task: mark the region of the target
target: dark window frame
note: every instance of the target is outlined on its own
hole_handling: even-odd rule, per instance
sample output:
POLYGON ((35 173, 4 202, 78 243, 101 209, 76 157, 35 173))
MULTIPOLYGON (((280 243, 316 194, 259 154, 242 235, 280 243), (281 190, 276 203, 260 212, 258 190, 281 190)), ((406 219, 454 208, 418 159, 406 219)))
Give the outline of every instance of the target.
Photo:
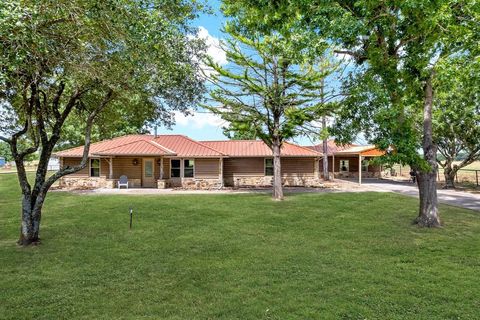
POLYGON ((101 159, 99 158, 91 158, 89 162, 89 175, 90 177, 94 177, 96 178, 100 177, 101 169, 101 159), (93 161, 98 161, 98 167, 92 165, 93 161), (92 170, 98 170, 98 171, 95 175, 95 171, 92 170))
POLYGON ((274 174, 274 166, 273 159, 271 158, 265 158, 264 161, 264 175, 267 176, 273 176, 274 174), (267 164, 267 162, 271 162, 271 164, 267 164))

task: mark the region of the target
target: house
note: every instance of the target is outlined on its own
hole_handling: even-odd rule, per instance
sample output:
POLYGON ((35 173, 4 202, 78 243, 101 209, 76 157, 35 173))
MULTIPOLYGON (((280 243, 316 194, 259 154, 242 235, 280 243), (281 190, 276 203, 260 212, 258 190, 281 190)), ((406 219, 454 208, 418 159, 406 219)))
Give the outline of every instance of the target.
MULTIPOLYGON (((88 166, 79 172, 61 178, 60 186, 97 188, 101 187, 114 188, 120 176, 124 175, 128 177, 130 187, 160 188, 177 187, 196 189, 210 189, 225 186, 264 186, 272 184, 273 172, 272 152, 261 140, 197 141, 182 135, 129 135, 90 144, 88 166)), ((282 179, 285 186, 316 186, 320 184, 319 161, 323 154, 311 149, 286 142, 281 149, 282 179)), ((83 154, 83 147, 77 147, 55 153, 62 167, 78 165, 83 154)))
MULTIPOLYGON (((327 145, 328 169, 334 178, 357 178, 361 184, 361 178, 379 178, 381 174, 382 168, 381 166, 372 162, 374 158, 384 155, 384 152, 378 149, 373 145, 355 145, 351 144, 347 145, 337 145, 334 140, 328 140, 327 145)), ((307 147, 313 150, 323 154, 323 143, 307 147)), ((320 161, 319 168, 321 177, 323 177, 323 161, 320 161)))

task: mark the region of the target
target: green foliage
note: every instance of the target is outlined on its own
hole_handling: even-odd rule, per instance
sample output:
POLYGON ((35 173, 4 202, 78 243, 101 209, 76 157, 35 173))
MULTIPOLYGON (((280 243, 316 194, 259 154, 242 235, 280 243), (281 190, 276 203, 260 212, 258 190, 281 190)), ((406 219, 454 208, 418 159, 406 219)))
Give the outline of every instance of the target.
POLYGON ((13 158, 11 154, 10 146, 7 143, 0 141, 0 157, 4 157, 7 162, 9 162, 13 160, 13 158))
MULTIPOLYGON (((17 131, 28 119, 25 108, 32 94, 40 95, 40 106, 47 132, 53 132, 56 113, 64 111, 70 98, 77 94, 74 111, 67 117, 63 131, 67 143, 79 144, 88 115, 100 105, 109 92, 113 92, 109 109, 97 117, 98 138, 139 130, 148 122, 156 121, 161 124, 171 125, 171 110, 183 111, 194 107, 203 94, 203 84, 199 76, 199 60, 203 57, 204 43, 191 35, 195 32, 188 24, 203 7, 202 3, 179 0, 165 1, 153 0, 145 1, 123 0, 93 1, 78 0, 66 1, 29 1, 7 0, 0 3, 0 67, 0 96, 2 107, 2 131, 10 134, 17 131), (35 92, 31 92, 30 83, 35 86, 35 92)), ((34 140, 31 131, 27 139, 34 140)))
POLYGON ((235 27, 226 27, 231 37, 224 46, 229 64, 223 67, 209 59, 207 64, 214 71, 209 76, 210 81, 214 84, 209 96, 216 103, 205 106, 210 110, 220 115, 225 120, 231 123, 227 128, 228 132, 244 137, 259 137, 270 147, 277 138, 280 143, 299 134, 300 127, 304 124, 320 117, 326 112, 326 106, 319 103, 319 93, 323 78, 333 70, 327 69, 322 69, 314 65, 314 60, 310 56, 309 48, 306 44, 306 38, 301 34, 284 34, 272 31, 268 34, 250 33, 238 34, 235 27))
POLYGON ((350 78, 345 80, 344 89, 349 96, 345 101, 344 106, 336 125, 336 134, 340 136, 340 140, 351 141, 354 134, 364 131, 371 142, 384 149, 393 146, 394 150, 387 159, 392 162, 406 163, 428 170, 430 165, 418 151, 422 147, 431 148, 422 145, 432 132, 420 125, 426 100, 425 87, 435 78, 437 66, 450 57, 472 50, 478 51, 478 32, 478 21, 479 3, 474 1, 430 1, 416 0, 387 2, 379 1, 305 1, 296 2, 286 9, 288 13, 302 11, 305 25, 331 41, 342 49, 337 52, 349 55, 357 65, 350 78))
POLYGON ((22 249, 13 244, 18 232, 17 220, 19 205, 15 174, 0 174, 0 262, 2 273, 0 280, 0 314, 3 319, 256 319, 477 319, 480 288, 478 273, 480 238, 480 220, 477 212, 442 205, 443 219, 447 227, 436 230, 423 230, 409 224, 416 207, 416 199, 389 193, 292 194, 284 203, 273 202, 266 194, 182 195, 149 196, 133 195, 83 195, 78 193, 56 192, 50 195, 45 206, 43 221, 45 225, 40 246, 22 249), (128 231, 128 210, 134 208, 133 229, 128 231))
POLYGON ((435 122, 434 130, 436 142, 439 147, 439 151, 442 158, 438 162, 443 166, 452 166, 452 162, 456 160, 461 156, 462 162, 455 164, 456 170, 464 167, 480 158, 480 94, 478 88, 480 88, 480 58, 468 54, 454 57, 439 65, 436 85, 436 90, 434 118, 435 122))

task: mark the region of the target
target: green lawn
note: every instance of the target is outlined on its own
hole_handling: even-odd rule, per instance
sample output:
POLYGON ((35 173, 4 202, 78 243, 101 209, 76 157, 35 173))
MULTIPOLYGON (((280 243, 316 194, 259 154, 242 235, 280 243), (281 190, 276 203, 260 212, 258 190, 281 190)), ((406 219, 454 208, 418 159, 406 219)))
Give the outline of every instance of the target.
POLYGON ((447 206, 440 207, 445 228, 433 230, 420 229, 409 224, 416 214, 418 200, 393 194, 364 193, 360 194, 292 194, 283 203, 273 202, 265 195, 93 196, 53 193, 49 195, 43 215, 40 246, 25 249, 15 246, 19 225, 19 195, 14 175, 0 175, 0 319, 137 319, 141 318, 160 319, 479 319, 480 304, 480 213, 447 206), (136 212, 133 231, 128 230, 128 206, 133 206, 136 212))

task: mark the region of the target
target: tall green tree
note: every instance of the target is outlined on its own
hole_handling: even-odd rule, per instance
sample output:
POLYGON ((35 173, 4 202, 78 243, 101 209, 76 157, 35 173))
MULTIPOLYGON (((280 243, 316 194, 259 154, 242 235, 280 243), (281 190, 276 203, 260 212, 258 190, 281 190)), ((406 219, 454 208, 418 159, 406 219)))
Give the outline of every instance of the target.
MULTIPOLYGON (((229 129, 242 135, 246 133, 260 138, 272 151, 274 167, 274 179, 273 198, 279 200, 283 199, 283 192, 281 174, 281 151, 284 141, 299 134, 300 128, 304 123, 320 117, 324 108, 318 103, 318 94, 322 79, 326 76, 326 72, 321 71, 309 64, 310 60, 306 37, 299 33, 281 33, 277 31, 238 33, 236 28, 230 26, 227 30, 231 38, 224 47, 227 55, 228 65, 222 67, 209 58, 208 64, 213 70, 209 77, 213 87, 209 94, 215 105, 206 106, 231 124, 229 129)), ((317 47, 315 54, 321 54, 326 48, 325 44, 321 49, 317 47)))
POLYGON ((2 141, 0 141, 0 157, 6 158, 5 159, 5 161, 8 162, 12 161, 11 151, 9 145, 6 143, 2 141))
MULTIPOLYGON (((309 0, 286 1, 250 0, 225 0, 230 14, 242 17, 239 24, 248 29, 263 29, 281 25, 293 16, 303 21, 304 27, 324 38, 329 39, 331 44, 341 48, 337 53, 350 56, 357 66, 350 79, 346 80, 345 93, 351 94, 350 102, 355 100, 353 92, 359 96, 352 110, 343 112, 353 116, 344 120, 350 120, 349 133, 355 128, 368 133, 371 142, 388 151, 388 160, 409 164, 417 171, 420 203, 418 216, 415 221, 420 226, 435 227, 441 224, 438 209, 436 182, 438 166, 436 161, 437 149, 433 134, 433 118, 434 86, 438 65, 450 57, 467 52, 478 52, 480 29, 480 3, 475 0, 422 0, 382 1, 360 0, 356 1, 334 0, 313 1, 309 0), (368 100, 375 100, 379 105, 366 104, 368 100), (363 104, 363 108, 354 107, 363 104)), ((316 46, 316 39, 312 38, 311 45, 316 46)))
POLYGON ((169 123, 172 109, 183 111, 195 105, 203 94, 204 87, 199 72, 199 64, 204 48, 202 41, 196 40, 188 23, 202 8, 198 3, 185 0, 104 0, 100 1, 80 0, 59 1, 47 0, 5 0, 0 3, 0 102, 1 109, 0 126, 0 140, 8 143, 16 166, 22 194, 22 206, 19 244, 28 245, 39 241, 39 235, 42 207, 49 188, 59 178, 86 167, 93 125, 101 118, 105 123, 115 122, 119 114, 138 109, 145 109, 144 118, 169 123), (77 125, 77 131, 83 131, 84 152, 80 165, 66 167, 47 178, 48 161, 66 129, 65 124, 77 125), (27 180, 24 164, 25 157, 38 151, 41 155, 33 184, 27 180))
POLYGON ((438 208, 436 181, 438 166, 436 161, 437 151, 433 130, 434 88, 438 66, 445 60, 479 45, 474 39, 478 37, 478 2, 446 0, 442 1, 371 1, 299 1, 295 9, 302 8, 305 24, 328 37, 342 48, 338 53, 349 55, 362 70, 357 80, 364 81, 364 89, 375 94, 382 90, 383 108, 369 106, 365 112, 373 123, 375 130, 370 130, 372 141, 383 149, 394 148, 390 155, 392 160, 408 163, 417 173, 420 203, 419 214, 415 221, 420 226, 435 227, 441 224, 438 208), (421 126, 416 126, 420 117, 421 126), (419 148, 423 153, 416 153, 419 148))
POLYGON ((435 85, 437 94, 434 99, 434 139, 438 146, 438 150, 443 159, 438 158, 438 163, 444 170, 445 188, 455 188, 455 176, 459 170, 480 159, 480 56, 475 57, 469 54, 454 57, 445 61, 439 68, 435 85), (465 155, 460 162, 454 163, 461 154, 465 155))

